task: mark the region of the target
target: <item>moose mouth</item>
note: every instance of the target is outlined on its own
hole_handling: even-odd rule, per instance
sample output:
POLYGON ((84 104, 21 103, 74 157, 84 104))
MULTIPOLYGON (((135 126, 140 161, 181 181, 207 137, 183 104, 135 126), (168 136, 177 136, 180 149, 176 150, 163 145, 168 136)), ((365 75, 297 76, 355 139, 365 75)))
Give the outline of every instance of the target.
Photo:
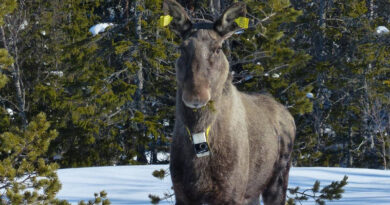
POLYGON ((192 109, 198 109, 203 107, 207 105, 207 104, 210 100, 210 96, 209 95, 204 99, 199 99, 201 98, 194 96, 196 97, 186 97, 186 95, 183 95, 182 98, 182 100, 185 106, 192 109))
POLYGON ((186 106, 193 109, 198 109, 203 107, 207 105, 207 101, 206 103, 189 103, 183 100, 183 101, 185 105, 186 106))

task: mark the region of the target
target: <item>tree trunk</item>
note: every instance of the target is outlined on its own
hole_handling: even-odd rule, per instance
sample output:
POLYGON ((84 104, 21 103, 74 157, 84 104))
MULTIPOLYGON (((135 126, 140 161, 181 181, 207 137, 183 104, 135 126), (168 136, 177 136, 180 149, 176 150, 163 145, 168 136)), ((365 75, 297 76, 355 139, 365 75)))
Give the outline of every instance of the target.
POLYGON ((351 167, 353 167, 353 158, 352 153, 351 149, 352 151, 353 139, 352 141, 353 137, 353 134, 352 125, 348 126, 350 127, 349 132, 349 137, 347 149, 348 151, 348 165, 346 166, 351 167))
POLYGON ((22 120, 23 126, 23 128, 26 128, 28 123, 27 116, 26 118, 25 101, 25 93, 21 79, 20 68, 19 70, 18 66, 15 66, 15 64, 16 63, 12 64, 13 74, 14 83, 16 90, 16 95, 18 103, 19 109, 19 114, 22 120))
POLYGON ((381 136, 382 141, 381 139, 382 143, 382 156, 384 168, 384 170, 387 170, 387 166, 386 153, 386 135, 385 137, 383 133, 381 136))
POLYGON ((209 2, 209 6, 211 10, 212 14, 215 17, 213 18, 217 18, 221 12, 221 4, 220 0, 210 0, 209 2))
POLYGON ((384 170, 387 170, 387 166, 386 155, 386 145, 384 142, 382 145, 383 159, 384 166, 384 170))
MULTIPOLYGON (((19 66, 19 60, 17 47, 16 43, 17 41, 17 37, 16 35, 10 36, 11 40, 9 41, 6 40, 6 34, 2 25, 1 27, 2 39, 4 47, 8 52, 11 56, 13 53, 14 62, 11 66, 12 79, 14 83, 16 93, 17 103, 16 103, 18 111, 19 116, 21 117, 23 128, 27 128, 28 121, 26 115, 26 114, 25 91, 22 80, 20 67, 19 66), (10 50, 11 48, 12 46, 12 51, 10 50)), ((20 26, 18 25, 13 25, 16 26, 20 26)))
POLYGON ((192 12, 192 10, 193 12, 195 8, 194 1, 194 0, 179 0, 178 2, 185 8, 192 12))
POLYGON ((374 0, 369 0, 369 19, 371 22, 374 18, 375 12, 374 13, 374 9, 375 3, 374 5, 374 0))
MULTIPOLYGON (((325 88, 324 84, 325 78, 325 73, 318 73, 317 77, 316 82, 318 88, 316 100, 314 103, 314 108, 313 112, 314 116, 314 127, 315 133, 317 137, 317 142, 316 151, 320 151, 321 140, 323 137, 323 130, 324 110, 320 106, 326 98, 324 95, 325 88)), ((326 1, 322 0, 317 0, 317 4, 319 5, 319 10, 318 8, 317 14, 319 17, 319 23, 320 29, 316 32, 314 40, 314 57, 317 62, 321 62, 325 61, 324 54, 324 46, 325 36, 326 20, 325 22, 326 14, 326 1)))
POLYGON ((155 140, 153 140, 151 148, 150 147, 151 155, 150 164, 157 164, 158 162, 157 155, 158 153, 157 148, 157 144, 155 140))
POLYGON ((319 17, 319 25, 320 29, 318 32, 316 36, 315 42, 315 48, 314 57, 320 62, 324 61, 324 42, 325 38, 326 18, 326 7, 327 1, 323 0, 319 0, 319 2, 317 1, 319 5, 318 13, 317 13, 319 17))
MULTIPOLYGON (((144 106, 142 101, 144 82, 142 58, 142 53, 139 53, 139 59, 137 60, 137 64, 138 70, 136 76, 136 80, 137 88, 136 90, 134 99, 135 103, 135 108, 140 112, 144 113, 144 106)), ((142 11, 139 11, 139 7, 141 3, 140 1, 134 1, 134 6, 135 14, 134 18, 135 24, 135 31, 137 40, 142 40, 142 27, 141 23, 142 17, 142 11)), ((137 161, 140 163, 144 163, 144 164, 148 163, 145 153, 146 149, 145 148, 145 144, 142 142, 145 140, 135 140, 138 142, 136 146, 136 150, 138 154, 137 161)), ((140 136, 136 137, 145 138, 146 136, 146 131, 144 125, 140 124, 137 125, 140 136)))

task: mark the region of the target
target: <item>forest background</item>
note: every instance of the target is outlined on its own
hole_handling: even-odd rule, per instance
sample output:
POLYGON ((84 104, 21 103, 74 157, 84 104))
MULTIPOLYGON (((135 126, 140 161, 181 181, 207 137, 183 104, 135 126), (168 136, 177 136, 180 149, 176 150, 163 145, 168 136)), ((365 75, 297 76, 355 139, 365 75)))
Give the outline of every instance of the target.
MULTIPOLYGON (((17 197, 19 188, 14 179, 24 179, 28 186, 52 188, 52 195, 31 195, 26 198, 47 197, 41 200, 51 200, 60 186, 54 171, 59 168, 116 165, 169 163, 158 159, 158 153, 169 152, 169 143, 174 123, 175 83, 174 63, 179 54, 177 47, 181 40, 166 27, 159 27, 158 20, 162 14, 162 0, 17 0, 0 0, 0 189, 12 190, 7 198, 17 197), (113 23, 104 32, 94 35, 88 29, 100 22, 113 23)), ((245 0, 250 21, 249 28, 227 41, 223 49, 230 63, 234 83, 240 90, 255 93, 266 92, 271 94, 291 111, 297 124, 297 134, 293 157, 293 166, 317 166, 358 167, 386 169, 390 167, 390 46, 390 0, 245 0)), ((230 0, 180 0, 194 20, 204 19, 213 20, 234 1, 230 0)))

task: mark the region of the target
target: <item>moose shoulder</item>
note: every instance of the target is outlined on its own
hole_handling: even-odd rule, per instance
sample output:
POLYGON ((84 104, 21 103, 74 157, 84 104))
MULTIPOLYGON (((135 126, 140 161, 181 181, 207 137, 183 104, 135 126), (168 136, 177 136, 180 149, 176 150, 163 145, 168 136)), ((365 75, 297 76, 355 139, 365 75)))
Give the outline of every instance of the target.
POLYGON ((216 205, 227 204, 258 204, 261 194, 266 205, 284 205, 286 196, 291 155, 295 133, 295 126, 293 118, 285 108, 269 96, 261 95, 249 95, 238 91, 233 84, 229 71, 229 64, 221 48, 223 41, 233 34, 238 29, 235 19, 246 15, 245 5, 241 3, 234 4, 226 10, 218 20, 214 22, 192 23, 182 6, 173 0, 164 0, 164 11, 173 17, 170 28, 183 38, 181 48, 181 55, 177 61, 176 68, 178 86, 176 100, 176 107, 174 135, 171 150, 170 170, 177 204, 212 204, 216 205))

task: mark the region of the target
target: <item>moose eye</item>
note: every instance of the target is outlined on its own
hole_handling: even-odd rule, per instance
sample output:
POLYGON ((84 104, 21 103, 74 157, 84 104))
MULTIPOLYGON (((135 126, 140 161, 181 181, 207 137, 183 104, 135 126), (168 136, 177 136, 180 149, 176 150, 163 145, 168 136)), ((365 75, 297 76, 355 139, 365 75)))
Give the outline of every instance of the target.
POLYGON ((216 47, 214 51, 215 54, 219 54, 222 49, 222 47, 216 47))

